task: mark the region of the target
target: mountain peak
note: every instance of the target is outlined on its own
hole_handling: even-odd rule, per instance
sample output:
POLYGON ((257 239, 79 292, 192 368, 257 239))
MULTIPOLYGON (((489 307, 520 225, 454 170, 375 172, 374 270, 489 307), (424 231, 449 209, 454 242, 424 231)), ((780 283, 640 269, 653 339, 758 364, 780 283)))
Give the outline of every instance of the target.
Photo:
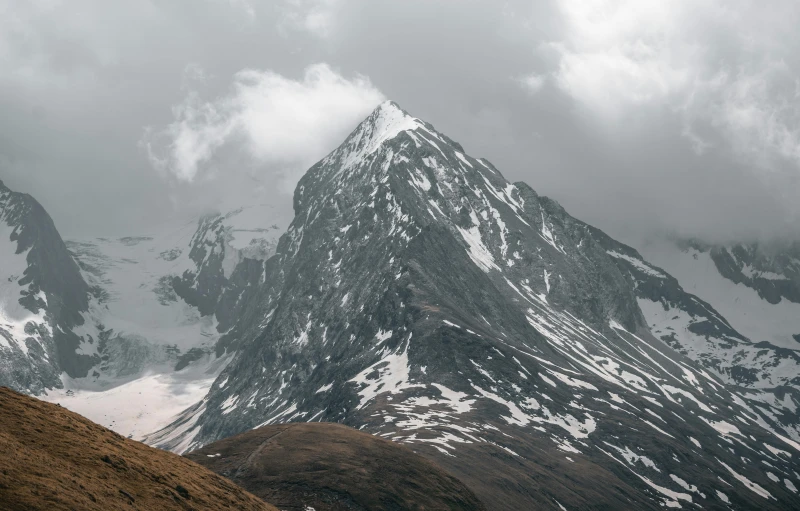
POLYGON ((351 137, 356 137, 359 158, 373 153, 385 142, 392 139, 404 131, 424 127, 423 121, 412 116, 392 101, 385 101, 376 108, 357 128, 351 137))
POLYGON ((411 117, 410 114, 401 108, 395 101, 391 100, 386 100, 377 106, 373 111, 373 115, 390 115, 399 113, 400 114, 407 117, 411 117))
MULTIPOLYGON (((409 114, 393 101, 385 101, 376 107, 371 114, 360 123, 341 145, 320 162, 321 166, 338 168, 337 175, 351 169, 378 152, 381 147, 398 137, 402 133, 408 133, 416 147, 420 147, 422 142, 436 141, 431 143, 441 152, 441 144, 451 146, 459 152, 463 153, 463 148, 458 144, 437 131, 433 126, 426 122, 409 114)), ((307 174, 314 175, 313 170, 307 174)))
POLYGON ((402 133, 422 129, 435 133, 431 127, 421 120, 412 116, 392 101, 385 101, 376 107, 350 134, 341 145, 330 153, 307 172, 301 180, 295 192, 295 213, 307 188, 316 188, 343 176, 352 177, 352 172, 367 160, 374 158, 381 148, 402 133))
POLYGON ((403 132, 421 130, 426 133, 426 138, 436 140, 435 144, 441 143, 451 146, 460 153, 465 153, 462 146, 437 130, 429 123, 419 118, 413 116, 403 109, 395 101, 387 100, 378 106, 359 126, 354 133, 358 133, 364 130, 369 131, 373 144, 371 148, 373 153, 382 144, 394 138, 403 132))
MULTIPOLYGON (((370 183, 368 193, 373 193, 376 183, 387 183, 387 172, 392 168, 392 174, 405 175, 401 170, 412 161, 416 162, 412 173, 419 173, 423 167, 439 173, 439 179, 458 180, 457 173, 466 172, 466 167, 481 174, 484 167, 488 173, 499 177, 499 172, 476 160, 471 164, 460 145, 435 129, 431 124, 413 116, 392 101, 385 101, 374 109, 350 134, 340 146, 311 168, 301 179, 295 192, 295 214, 309 204, 306 197, 327 198, 358 189, 365 183, 370 183)), ((407 178, 398 178, 397 186, 405 187, 407 178)), ((428 199, 422 198, 426 205, 428 199)), ((448 187, 455 185, 449 182, 448 187)))

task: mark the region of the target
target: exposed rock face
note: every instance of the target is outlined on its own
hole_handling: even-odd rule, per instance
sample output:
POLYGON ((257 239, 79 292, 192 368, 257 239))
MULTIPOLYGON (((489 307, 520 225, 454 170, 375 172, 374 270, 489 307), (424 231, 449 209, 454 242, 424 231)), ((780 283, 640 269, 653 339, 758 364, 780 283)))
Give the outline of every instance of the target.
POLYGON ((149 236, 71 240, 66 243, 80 267, 83 278, 98 291, 89 302, 85 326, 77 330, 84 341, 80 350, 93 354, 98 360, 85 378, 65 378, 65 389, 47 392, 46 399, 56 401, 127 436, 138 439, 162 427, 185 408, 202 399, 215 377, 230 360, 236 344, 219 342, 253 292, 263 284, 265 262, 274 252, 281 230, 279 217, 271 204, 255 204, 204 216, 198 220, 167 221, 149 236), (86 340, 99 339, 94 345, 86 340))
POLYGON ((737 284, 741 283, 755 290, 761 298, 772 304, 776 304, 785 299, 794 303, 800 303, 800 243, 795 243, 784 246, 772 246, 755 243, 747 244, 737 244, 726 246, 704 244, 695 240, 683 242, 685 247, 709 253, 719 272, 722 276, 737 284))
MULTIPOLYGON (((663 271, 646 263, 632 250, 568 215, 555 201, 539 196, 524 183, 509 184, 490 163, 467 156, 461 146, 387 102, 366 119, 339 148, 308 171, 295 191, 295 218, 265 266, 264 284, 253 290, 226 338, 239 349, 202 402, 186 411, 173 425, 148 438, 148 442, 182 451, 266 424, 300 421, 340 422, 408 445, 449 469, 493 509, 627 508, 644 509, 698 505, 708 508, 789 509, 796 501, 798 440, 764 404, 746 400, 719 378, 653 336, 641 300, 662 304, 677 300, 698 317, 715 317, 713 308, 683 292, 663 271)), ((721 318, 697 329, 746 341, 721 318)))
POLYGON ((70 240, 65 243, 47 213, 32 197, 12 191, 0 184, 0 367, 0 384, 60 402, 122 433, 138 438, 159 428, 188 405, 202 398, 213 379, 229 360, 236 343, 218 343, 252 295, 264 282, 264 262, 272 256, 283 227, 273 205, 259 204, 239 207, 186 222, 165 221, 160 231, 148 236, 70 240))
POLYGON ((265 261, 274 253, 281 230, 277 225, 256 227, 270 223, 270 217, 258 218, 250 228, 238 227, 239 216, 249 216, 263 214, 262 208, 240 208, 227 213, 206 215, 200 219, 197 228, 190 241, 188 257, 195 264, 180 275, 172 278, 174 291, 189 304, 195 306, 203 316, 214 315, 226 322, 237 315, 231 309, 236 305, 226 298, 240 295, 250 283, 259 283, 262 271, 254 272, 247 261, 265 261), (244 262, 243 269, 238 267, 244 262))
POLYGON ((166 510, 182 510, 189 509, 215 511, 226 509, 261 511, 277 510, 224 478, 189 460, 124 438, 66 409, 0 387, 0 473, 0 507, 7 511, 67 511, 151 509, 166 510))
POLYGON ((267 426, 210 444, 199 450, 185 455, 190 459, 228 478, 252 493, 286 511, 305 511, 312 508, 318 511, 367 511, 371 510, 480 511, 487 509, 468 488, 430 461, 399 444, 337 424, 325 423, 297 423, 267 426))
POLYGON ((55 227, 51 218, 37 201, 29 195, 11 191, 0 182, 0 281, 0 384, 37 393, 48 387, 61 387, 59 376, 62 370, 73 377, 85 376, 98 359, 79 352, 80 338, 71 331, 84 323, 83 313, 88 310, 90 290, 55 227))
POLYGON ((670 273, 658 268, 661 278, 640 270, 646 264, 637 252, 629 253, 632 263, 621 260, 635 283, 640 306, 654 334, 672 347, 718 375, 727 383, 735 385, 764 412, 783 425, 785 432, 795 440, 800 440, 800 416, 797 411, 800 397, 800 345, 793 340, 793 332, 800 330, 800 305, 789 299, 792 287, 797 285, 795 245, 763 248, 757 245, 712 246, 695 241, 663 240, 644 246, 645 258, 662 264, 670 273), (768 301, 772 287, 767 282, 780 282, 788 294, 775 303, 768 301))

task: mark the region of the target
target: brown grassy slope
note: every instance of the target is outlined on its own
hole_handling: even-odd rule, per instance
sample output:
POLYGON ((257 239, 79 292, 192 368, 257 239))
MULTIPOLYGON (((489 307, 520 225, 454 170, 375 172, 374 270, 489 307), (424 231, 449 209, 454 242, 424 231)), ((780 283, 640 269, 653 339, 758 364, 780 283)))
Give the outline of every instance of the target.
POLYGON ((120 510, 243 510, 276 511, 272 507, 223 478, 187 459, 125 438, 57 405, 43 402, 0 386, 0 507, 3 511, 62 510, 78 511, 89 510, 105 511, 120 510))
POLYGON ((303 511, 308 505, 317 511, 416 510, 486 510, 483 505, 468 488, 435 464, 402 445, 337 424, 325 423, 297 423, 264 427, 213 443, 186 456, 235 482, 254 494, 288 511, 303 511))

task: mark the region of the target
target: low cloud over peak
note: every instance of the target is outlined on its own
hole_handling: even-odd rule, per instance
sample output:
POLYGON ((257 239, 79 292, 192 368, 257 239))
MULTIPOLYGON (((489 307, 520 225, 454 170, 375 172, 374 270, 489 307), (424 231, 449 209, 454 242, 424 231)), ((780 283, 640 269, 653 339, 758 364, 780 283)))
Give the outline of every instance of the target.
POLYGON ((219 163, 213 164, 214 157, 227 145, 234 144, 258 164, 278 166, 297 178, 308 167, 335 147, 357 123, 386 98, 365 76, 344 77, 325 63, 308 66, 300 79, 292 79, 272 71, 248 69, 237 72, 227 94, 212 100, 203 100, 196 91, 189 91, 184 100, 173 108, 173 122, 161 129, 147 131, 142 143, 153 166, 160 171, 167 172, 179 180, 188 182, 209 177, 216 172, 223 173, 236 171, 219 163))

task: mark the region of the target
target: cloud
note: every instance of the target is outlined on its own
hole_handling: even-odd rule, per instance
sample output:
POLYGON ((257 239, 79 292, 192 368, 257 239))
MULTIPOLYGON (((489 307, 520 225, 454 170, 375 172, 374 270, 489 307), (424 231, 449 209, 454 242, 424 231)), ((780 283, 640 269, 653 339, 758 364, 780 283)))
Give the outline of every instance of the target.
POLYGON ((560 87, 575 98, 597 112, 609 117, 617 116, 625 109, 638 104, 663 100, 684 87, 688 81, 692 62, 695 52, 691 44, 682 40, 678 35, 681 16, 674 11, 673 4, 651 0, 629 1, 597 0, 591 1, 559 0, 558 4, 564 20, 563 39, 550 44, 560 57, 556 78, 560 87))
POLYGON ((796 64, 796 38, 786 37, 788 28, 800 24, 800 10, 789 6, 766 10, 759 2, 740 0, 733 3, 716 0, 677 0, 673 2, 654 0, 557 0, 564 27, 562 37, 544 46, 559 57, 554 79, 561 89, 607 123, 621 122, 642 108, 666 109, 679 115, 683 124, 682 133, 697 152, 702 153, 715 146, 718 137, 727 149, 761 169, 775 169, 787 162, 800 170, 800 113, 796 64))
POLYGON ((722 75, 720 81, 723 85, 711 89, 708 93, 718 95, 712 99, 708 113, 711 123, 726 133, 733 147, 739 154, 748 157, 762 168, 773 169, 776 157, 789 162, 800 168, 800 99, 796 75, 781 62, 772 62, 755 72, 741 69, 734 76, 722 75))
POLYGON ((234 7, 242 10, 243 13, 247 16, 249 20, 253 21, 256 17, 256 12, 255 8, 250 0, 228 0, 229 4, 234 7))
POLYGON ((343 0, 284 0, 283 14, 278 27, 284 30, 288 28, 303 31, 322 39, 329 37, 334 31, 337 9, 341 7, 343 0))
POLYGON ((211 101, 203 100, 197 92, 191 90, 182 102, 173 108, 173 122, 159 130, 148 130, 141 144, 146 150, 152 166, 181 180, 190 182, 214 172, 209 163, 227 146, 241 147, 257 164, 271 164, 296 173, 301 172, 339 144, 351 129, 385 98, 366 76, 358 75, 348 79, 325 64, 315 64, 306 68, 301 79, 295 80, 271 71, 244 70, 235 74, 230 90, 226 95, 211 101))
POLYGON ((526 76, 521 79, 523 85, 526 89, 532 93, 539 92, 545 84, 546 80, 545 76, 537 74, 531 74, 526 76))
POLYGON ((183 90, 192 90, 195 85, 202 85, 208 83, 213 77, 199 64, 195 62, 191 62, 184 67, 181 88, 183 90))

